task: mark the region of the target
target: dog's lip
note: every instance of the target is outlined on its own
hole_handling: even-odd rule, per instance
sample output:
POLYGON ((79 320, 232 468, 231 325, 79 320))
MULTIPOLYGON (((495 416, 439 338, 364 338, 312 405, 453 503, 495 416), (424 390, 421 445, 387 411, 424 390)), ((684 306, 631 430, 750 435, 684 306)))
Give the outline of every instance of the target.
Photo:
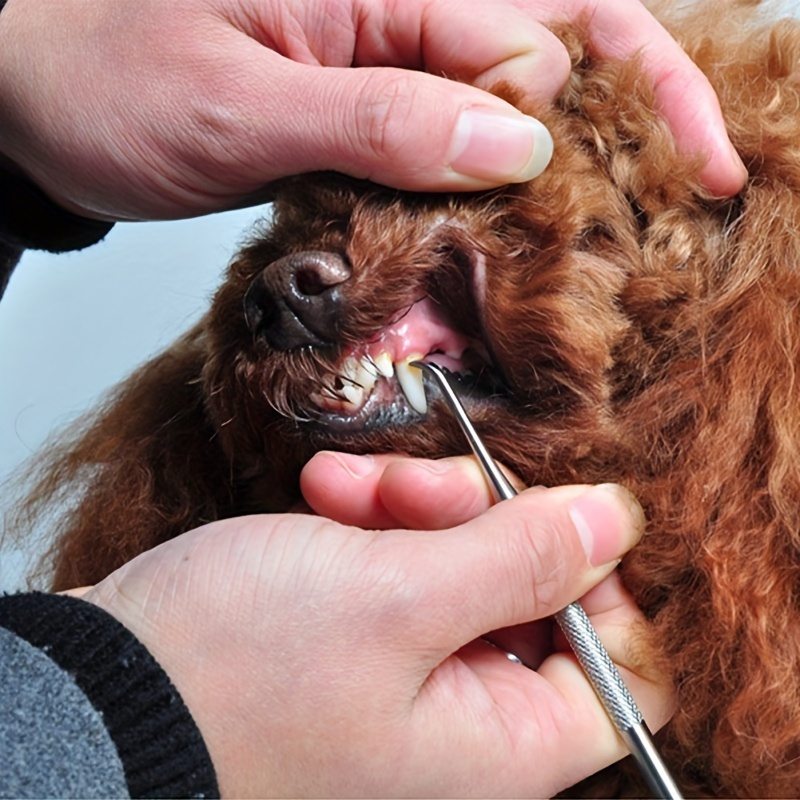
POLYGON ((362 406, 349 411, 341 410, 336 410, 333 406, 328 410, 318 409, 314 415, 314 421, 328 432, 359 433, 373 429, 413 423, 421 420, 418 412, 409 405, 403 394, 394 384, 393 380, 378 381, 362 406))
MULTIPOLYGON (((404 393, 393 379, 379 380, 362 405, 349 413, 343 410, 317 410, 309 420, 329 433, 358 434, 391 426, 418 424, 426 418, 428 411, 421 413, 409 403, 404 393)), ((474 409, 502 401, 504 394, 498 387, 492 374, 483 382, 480 376, 451 372, 449 378, 451 385, 467 408, 474 409)), ((431 405, 443 403, 437 391, 431 394, 431 405)), ((424 360, 437 361, 436 356, 431 356, 424 360)))
POLYGON ((421 372, 408 364, 416 359, 432 361, 467 379, 462 385, 470 387, 470 393, 481 397, 480 385, 489 385, 494 391, 498 383, 489 366, 490 362, 483 343, 458 331, 440 305, 426 296, 411 305, 396 321, 385 328, 369 341, 345 350, 332 370, 321 377, 318 390, 311 394, 315 417, 322 423, 335 427, 361 427, 418 420, 427 413, 427 400, 421 372))
MULTIPOLYGON (((352 429, 396 422, 419 421, 427 411, 427 399, 421 370, 408 366, 414 360, 433 361, 452 373, 468 403, 485 400, 487 393, 495 397, 503 384, 501 375, 496 368, 485 336, 487 267, 485 255, 477 249, 470 249, 465 281, 461 286, 467 289, 472 301, 460 311, 474 315, 469 327, 479 332, 471 337, 459 331, 442 305, 427 294, 413 302, 391 323, 365 342, 345 349, 335 365, 319 379, 318 390, 311 394, 312 414, 321 424, 352 429)), ((456 228, 460 227, 452 217, 442 215, 431 228, 438 234, 443 227, 456 228)))

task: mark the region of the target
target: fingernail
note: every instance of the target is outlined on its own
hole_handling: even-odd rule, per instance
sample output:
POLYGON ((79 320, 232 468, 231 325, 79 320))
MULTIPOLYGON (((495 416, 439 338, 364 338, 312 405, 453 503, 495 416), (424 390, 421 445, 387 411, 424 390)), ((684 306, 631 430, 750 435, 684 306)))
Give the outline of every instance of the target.
POLYGON ((374 471, 375 465, 374 458, 370 455, 357 455, 335 452, 328 453, 352 478, 361 479, 367 477, 374 471))
POLYGON ((577 531, 589 562, 594 566, 600 566, 617 560, 639 540, 644 530, 645 520, 643 511, 633 494, 623 487, 615 484, 603 484, 591 488, 573 500, 570 506, 569 514, 577 531))
POLYGON ((507 114, 477 109, 466 109, 459 117, 450 151, 450 167, 460 174, 489 181, 522 182, 537 177, 550 162, 553 151, 553 140, 547 128, 535 118, 518 113, 507 114))

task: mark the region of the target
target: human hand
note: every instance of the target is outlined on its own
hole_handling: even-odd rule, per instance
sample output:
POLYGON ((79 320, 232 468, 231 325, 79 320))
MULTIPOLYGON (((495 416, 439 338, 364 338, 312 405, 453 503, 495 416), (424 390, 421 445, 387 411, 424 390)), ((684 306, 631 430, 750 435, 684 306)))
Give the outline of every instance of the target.
MULTIPOLYGON (((419 522, 440 531, 363 530, 309 515, 256 516, 214 523, 171 541, 135 559, 83 596, 108 610, 140 638, 172 678, 205 736, 224 796, 545 796, 568 786, 625 754, 624 749, 574 658, 562 650, 544 653, 537 672, 524 668, 481 639, 484 634, 548 615, 601 583, 584 597, 585 606, 652 726, 664 723, 672 699, 666 681, 631 664, 624 634, 639 617, 634 606, 611 575, 616 559, 640 537, 643 521, 631 498, 612 489, 580 487, 530 490, 458 525, 489 503, 486 487, 462 460, 456 461, 431 514, 416 503, 419 522)), ((382 456, 356 480, 341 468, 342 457, 321 454, 310 463, 303 481, 313 503, 320 473, 335 485, 366 488, 367 500, 378 497, 371 487, 394 485, 401 497, 413 483, 399 463, 387 470, 382 456)), ((398 502, 364 503, 356 514, 364 523, 410 513, 398 496, 398 502)))
POLYGON ((546 166, 550 150, 549 136, 539 124, 483 90, 506 78, 532 98, 548 102, 559 93, 570 71, 567 52, 546 26, 588 15, 593 48, 603 57, 621 58, 641 51, 644 69, 654 81, 658 101, 682 149, 709 155, 702 177, 709 189, 725 196, 741 189, 746 173, 727 138, 717 99, 706 79, 638 0, 411 0, 375 2, 360 0, 170 0, 76 0, 9 0, 0 18, 0 153, 63 206, 79 214, 109 219, 179 218, 259 201, 268 182, 283 176, 328 168, 410 190, 473 190, 531 178, 546 166))

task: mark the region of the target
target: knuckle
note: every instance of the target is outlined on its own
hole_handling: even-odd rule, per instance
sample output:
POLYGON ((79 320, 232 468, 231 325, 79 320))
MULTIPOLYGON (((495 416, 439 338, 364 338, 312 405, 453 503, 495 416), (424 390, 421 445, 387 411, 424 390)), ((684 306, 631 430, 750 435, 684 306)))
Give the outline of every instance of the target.
MULTIPOLYGON (((509 539, 514 551, 511 556, 528 577, 529 588, 538 616, 544 617, 561 609, 565 583, 570 574, 569 555, 563 534, 565 521, 558 516, 542 515, 537 517, 520 520, 518 535, 509 539)), ((519 585, 526 585, 523 580, 519 585)))
MULTIPOLYGON (((363 84, 358 107, 359 119, 355 127, 359 147, 382 159, 404 162, 413 155, 416 161, 419 157, 419 138, 414 130, 420 104, 417 82, 419 75, 398 70, 390 71, 384 73, 371 73, 363 84)), ((426 119, 432 118, 429 114, 426 119)))

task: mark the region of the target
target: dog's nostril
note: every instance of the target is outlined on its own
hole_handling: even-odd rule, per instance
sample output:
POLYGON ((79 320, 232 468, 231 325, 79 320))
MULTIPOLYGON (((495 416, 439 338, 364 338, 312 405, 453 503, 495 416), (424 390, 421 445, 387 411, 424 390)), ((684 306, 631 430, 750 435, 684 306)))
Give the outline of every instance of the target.
POLYGON ((340 286, 350 278, 351 270, 342 257, 334 253, 319 251, 307 251, 286 256, 270 264, 252 280, 244 299, 244 312, 248 327, 255 335, 262 336, 275 349, 287 350, 312 345, 329 344, 335 340, 342 311, 342 294, 340 286))
POLYGON ((324 291, 329 288, 318 271, 314 269, 303 268, 296 273, 296 283, 298 291, 302 294, 309 296, 315 296, 320 294, 324 291))

